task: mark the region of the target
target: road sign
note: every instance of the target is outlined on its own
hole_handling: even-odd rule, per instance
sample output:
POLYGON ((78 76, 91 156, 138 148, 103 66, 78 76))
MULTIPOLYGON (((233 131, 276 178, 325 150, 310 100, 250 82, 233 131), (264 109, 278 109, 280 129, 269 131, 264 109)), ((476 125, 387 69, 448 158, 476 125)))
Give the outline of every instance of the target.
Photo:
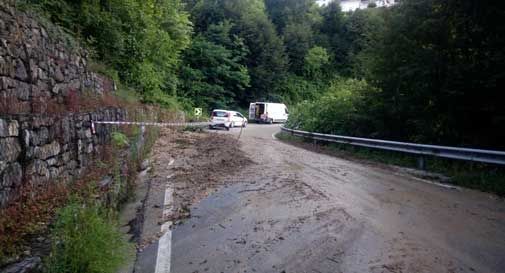
POLYGON ((194 108, 194 115, 198 117, 202 115, 202 108, 194 108))

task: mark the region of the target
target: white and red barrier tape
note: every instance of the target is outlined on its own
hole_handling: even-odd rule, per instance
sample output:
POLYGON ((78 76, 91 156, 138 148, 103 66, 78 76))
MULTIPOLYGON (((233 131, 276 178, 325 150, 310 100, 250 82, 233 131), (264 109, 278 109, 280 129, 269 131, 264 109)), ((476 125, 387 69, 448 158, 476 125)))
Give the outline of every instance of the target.
POLYGON ((119 121, 92 121, 92 123, 99 124, 107 124, 126 125, 130 125, 151 126, 169 127, 184 126, 202 126, 209 125, 212 123, 210 122, 187 122, 173 123, 151 122, 141 122, 119 121))
POLYGON ((205 122, 175 122, 170 123, 156 122, 141 122, 121 121, 91 121, 91 128, 94 135, 96 133, 95 128, 95 124, 101 124, 122 125, 131 125, 148 126, 169 127, 195 126, 207 126, 213 124, 215 125, 217 123, 205 122))

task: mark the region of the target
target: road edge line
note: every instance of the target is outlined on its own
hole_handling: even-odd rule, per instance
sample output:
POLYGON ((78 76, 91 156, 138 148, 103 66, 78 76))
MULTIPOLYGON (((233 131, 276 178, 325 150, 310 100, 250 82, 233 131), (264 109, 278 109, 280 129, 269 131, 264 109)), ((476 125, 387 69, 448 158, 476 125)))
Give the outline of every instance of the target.
MULTIPOLYGON (((172 221, 166 221, 161 227, 161 231, 163 234, 158 242, 158 249, 157 253, 155 269, 155 273, 171 273, 171 252, 172 230, 170 229, 172 225, 172 221)), ((167 219, 167 217, 171 216, 173 212, 173 195, 174 189, 168 185, 165 191, 163 209, 162 215, 163 219, 167 219)), ((176 161, 173 159, 171 159, 168 165, 171 166, 176 161)), ((166 178, 170 178, 170 176, 166 178)))

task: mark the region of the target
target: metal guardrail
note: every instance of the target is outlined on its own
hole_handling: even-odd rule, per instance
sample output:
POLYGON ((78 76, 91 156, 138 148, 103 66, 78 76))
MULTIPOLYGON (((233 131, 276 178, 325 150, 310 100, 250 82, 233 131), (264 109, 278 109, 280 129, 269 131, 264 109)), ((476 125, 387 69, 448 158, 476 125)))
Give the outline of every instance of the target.
POLYGON ((383 140, 352 137, 317 133, 291 129, 281 126, 281 130, 290 134, 308 139, 339 143, 378 149, 401 152, 419 155, 418 166, 421 170, 425 168, 424 156, 430 156, 461 160, 505 165, 505 151, 485 150, 479 149, 452 147, 446 146, 430 145, 400 142, 383 140))

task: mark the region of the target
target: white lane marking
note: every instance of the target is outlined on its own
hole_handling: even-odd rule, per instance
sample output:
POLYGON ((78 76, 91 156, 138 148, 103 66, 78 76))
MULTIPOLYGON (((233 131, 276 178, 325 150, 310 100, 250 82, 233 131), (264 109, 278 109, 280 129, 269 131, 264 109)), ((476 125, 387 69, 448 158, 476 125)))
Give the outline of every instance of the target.
MULTIPOLYGON (((158 242, 158 249, 156 262, 155 273, 170 273, 171 269, 171 248, 172 232, 170 228, 172 225, 172 221, 166 221, 161 227, 161 231, 163 234, 158 242)), ((173 214, 173 196, 174 190, 171 186, 167 185, 165 192, 164 199, 163 213, 162 215, 164 220, 173 214)), ((175 160, 171 159, 168 165, 172 165, 175 160)), ((171 178, 170 174, 167 178, 171 178)))
POLYGON ((171 245, 172 233, 170 229, 168 227, 168 229, 162 236, 159 240, 158 245, 158 251, 156 265, 155 273, 170 273, 171 261, 171 245))

